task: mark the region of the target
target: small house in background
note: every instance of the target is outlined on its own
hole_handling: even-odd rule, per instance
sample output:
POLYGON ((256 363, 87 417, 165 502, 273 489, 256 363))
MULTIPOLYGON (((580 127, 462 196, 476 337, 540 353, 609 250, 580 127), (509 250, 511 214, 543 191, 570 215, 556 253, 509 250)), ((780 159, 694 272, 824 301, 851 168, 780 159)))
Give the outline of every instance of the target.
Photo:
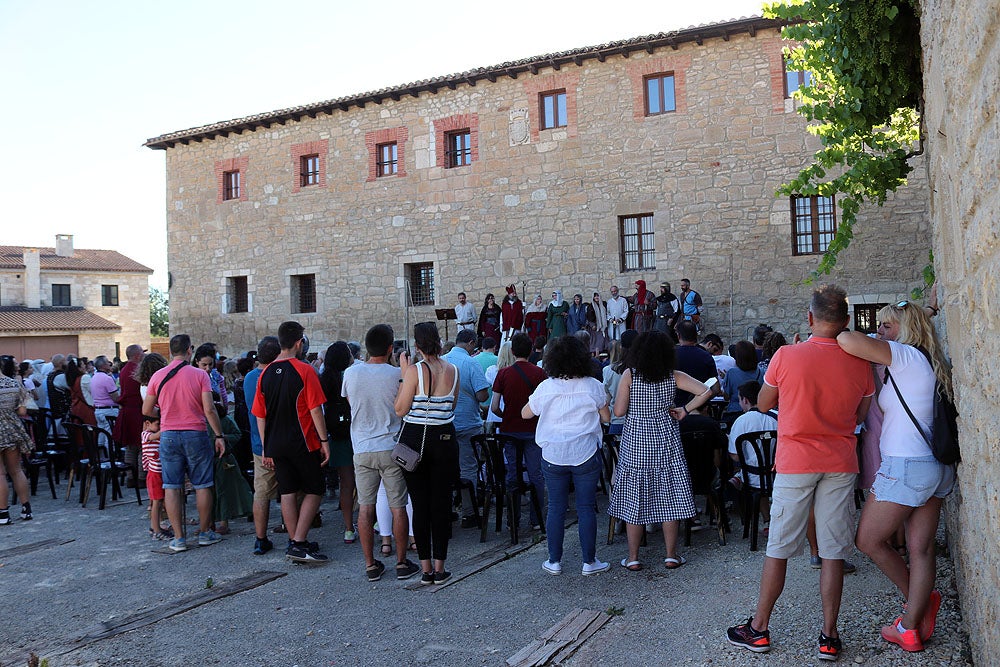
POLYGON ((73 235, 61 234, 56 236, 56 247, 0 246, 0 353, 13 355, 19 359, 48 358, 57 353, 94 357, 101 354, 122 356, 127 345, 136 344, 148 347, 150 340, 149 299, 149 276, 153 270, 113 250, 91 249, 73 249, 73 235))

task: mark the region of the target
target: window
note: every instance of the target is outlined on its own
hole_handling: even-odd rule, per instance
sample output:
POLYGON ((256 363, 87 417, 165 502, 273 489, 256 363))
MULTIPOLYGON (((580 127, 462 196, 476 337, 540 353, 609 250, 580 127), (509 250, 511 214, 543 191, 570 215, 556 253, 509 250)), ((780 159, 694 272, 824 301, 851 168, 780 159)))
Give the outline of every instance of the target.
POLYGON ((653 218, 651 213, 632 216, 620 216, 619 220, 620 232, 620 259, 622 272, 644 269, 655 269, 655 251, 653 231, 653 218))
POLYGON ((242 313, 249 312, 248 283, 248 278, 245 276, 235 276, 227 279, 228 313, 242 313))
POLYGON ((101 285, 102 302, 102 306, 119 306, 119 302, 118 285, 101 285))
POLYGON ((810 71, 804 70, 788 70, 788 62, 783 60, 784 69, 785 93, 786 98, 792 97, 792 94, 801 87, 807 85, 811 85, 812 76, 810 71))
POLYGON ((241 195, 241 175, 239 171, 228 171, 223 173, 223 201, 240 199, 241 195))
POLYGON ((291 275, 291 313, 316 313, 316 291, 315 274, 291 275))
POLYGON ((877 332, 877 322, 876 320, 878 311, 888 304, 863 304, 854 306, 854 330, 868 334, 877 332))
POLYGON ((647 116, 658 115, 676 110, 674 83, 674 75, 670 74, 656 74, 644 78, 645 98, 645 112, 647 116))
POLYGON ((548 129, 567 126, 566 90, 560 90, 540 94, 540 109, 541 129, 548 129))
POLYGON ((300 186, 303 187, 320 184, 320 159, 318 154, 313 154, 300 157, 300 186))
POLYGON ((833 197, 813 196, 791 196, 792 240, 793 255, 802 255, 819 254, 826 251, 836 232, 835 203, 833 197))
POLYGON ((52 306, 71 306, 71 292, 69 284, 52 284, 52 306))
POLYGON ((472 161, 472 156, 471 133, 469 129, 465 129, 446 133, 446 143, 447 165, 449 168, 469 165, 472 161))
POLYGON ((432 261, 427 263, 406 264, 409 285, 410 301, 412 305, 431 305, 435 304, 434 283, 434 270, 432 261))
POLYGON ((376 148, 376 175, 379 177, 398 174, 398 146, 396 142, 391 143, 379 144, 376 148))

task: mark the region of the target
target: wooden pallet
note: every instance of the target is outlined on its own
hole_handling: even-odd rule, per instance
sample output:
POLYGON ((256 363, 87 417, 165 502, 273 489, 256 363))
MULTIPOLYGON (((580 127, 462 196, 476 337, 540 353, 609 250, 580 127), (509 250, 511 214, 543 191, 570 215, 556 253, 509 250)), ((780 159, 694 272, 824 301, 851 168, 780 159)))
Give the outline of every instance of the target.
POLYGON ((584 609, 575 609, 541 635, 539 639, 532 642, 507 659, 507 664, 511 667, 539 667, 553 662, 557 663, 566 659, 611 618, 607 613, 584 609))

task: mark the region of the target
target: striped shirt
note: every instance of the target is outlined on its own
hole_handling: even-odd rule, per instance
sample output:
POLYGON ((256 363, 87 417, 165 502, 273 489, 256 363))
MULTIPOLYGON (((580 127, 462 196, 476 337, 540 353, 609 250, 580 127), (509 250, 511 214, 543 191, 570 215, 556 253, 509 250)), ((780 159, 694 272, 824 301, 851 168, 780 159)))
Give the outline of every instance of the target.
POLYGON ((159 454, 159 442, 150 441, 150 436, 154 435, 152 432, 143 430, 141 434, 141 446, 142 468, 148 472, 162 473, 162 469, 159 454))
MULTIPOLYGON (((455 406, 454 395, 459 379, 459 370, 454 366, 454 378, 452 387, 448 394, 443 396, 436 396, 428 395, 428 391, 424 387, 424 376, 421 366, 426 363, 422 361, 416 363, 418 378, 418 386, 409 411, 402 421, 414 424, 441 425, 453 422, 455 406)), ((430 383, 433 384, 433 376, 430 383)), ((428 365, 428 374, 430 370, 428 365)))

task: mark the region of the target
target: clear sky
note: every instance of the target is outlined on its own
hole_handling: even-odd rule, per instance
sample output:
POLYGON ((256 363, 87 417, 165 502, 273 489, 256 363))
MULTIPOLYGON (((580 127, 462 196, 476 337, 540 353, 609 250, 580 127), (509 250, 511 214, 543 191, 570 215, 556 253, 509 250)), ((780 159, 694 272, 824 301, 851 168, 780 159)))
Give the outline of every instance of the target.
POLYGON ((56 233, 73 234, 76 247, 114 249, 155 269, 152 286, 166 287, 165 166, 164 153, 141 147, 146 138, 209 123, 324 100, 548 53, 761 13, 759 0, 591 2, 497 3, 439 0, 429 2, 316 0, 294 2, 179 0, 155 3, 144 0, 0 0, 0 205, 0 245, 53 246, 56 233))

